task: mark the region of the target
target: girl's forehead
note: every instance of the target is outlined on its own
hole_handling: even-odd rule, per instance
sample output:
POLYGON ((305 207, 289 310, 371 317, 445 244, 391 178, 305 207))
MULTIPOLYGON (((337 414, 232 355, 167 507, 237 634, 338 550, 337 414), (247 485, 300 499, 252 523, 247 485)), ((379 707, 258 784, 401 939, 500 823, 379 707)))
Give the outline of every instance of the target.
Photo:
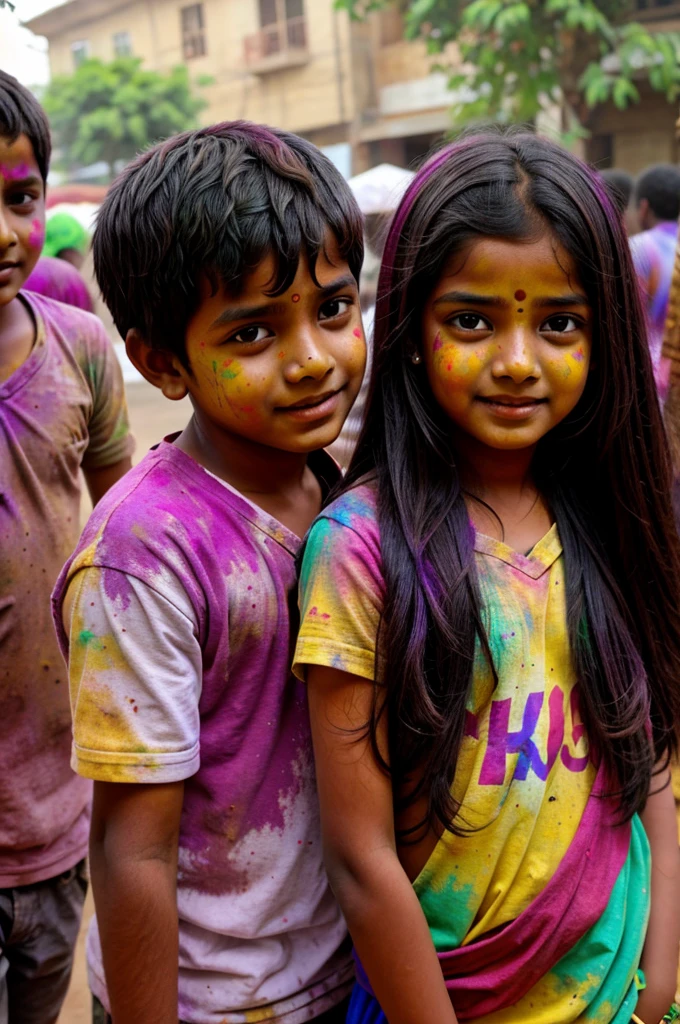
POLYGON ((474 282, 476 288, 482 287, 485 292, 506 288, 510 291, 522 290, 528 293, 533 289, 573 288, 579 285, 579 276, 575 261, 554 236, 546 232, 538 237, 525 240, 484 237, 473 240, 447 260, 435 291, 446 290, 454 280, 459 284, 463 281, 474 282))

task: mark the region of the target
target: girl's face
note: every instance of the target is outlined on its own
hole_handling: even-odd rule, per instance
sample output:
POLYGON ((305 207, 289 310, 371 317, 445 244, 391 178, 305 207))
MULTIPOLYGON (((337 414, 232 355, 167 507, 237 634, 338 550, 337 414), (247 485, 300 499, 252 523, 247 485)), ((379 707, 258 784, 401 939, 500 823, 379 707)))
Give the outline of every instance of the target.
POLYGON ((435 399, 458 430, 492 449, 520 449, 533 446, 574 409, 584 390, 590 366, 592 343, 592 312, 572 259, 551 234, 547 233, 537 240, 521 242, 482 237, 449 260, 422 313, 422 355, 435 399))

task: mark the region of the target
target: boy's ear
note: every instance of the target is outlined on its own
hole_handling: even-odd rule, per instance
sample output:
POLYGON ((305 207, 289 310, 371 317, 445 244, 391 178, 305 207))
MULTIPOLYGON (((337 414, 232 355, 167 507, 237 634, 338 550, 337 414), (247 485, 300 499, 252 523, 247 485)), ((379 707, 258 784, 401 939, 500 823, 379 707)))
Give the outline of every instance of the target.
POLYGON ((181 400, 187 395, 188 389, 184 377, 185 373, 177 356, 168 351, 151 347, 135 327, 128 331, 125 342, 128 358, 148 382, 161 390, 165 397, 171 400, 181 400))

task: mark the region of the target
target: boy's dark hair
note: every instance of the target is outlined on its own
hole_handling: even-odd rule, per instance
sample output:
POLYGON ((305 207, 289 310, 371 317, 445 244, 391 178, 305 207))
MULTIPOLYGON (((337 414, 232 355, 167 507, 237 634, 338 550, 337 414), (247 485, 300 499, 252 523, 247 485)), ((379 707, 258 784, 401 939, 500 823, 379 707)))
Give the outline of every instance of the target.
POLYGON ((104 298, 123 337, 135 327, 153 347, 169 350, 185 360, 185 330, 198 304, 199 279, 206 275, 214 291, 221 286, 237 295, 245 277, 270 253, 274 259, 271 295, 283 293, 293 282, 302 252, 308 255, 312 276, 330 230, 357 280, 363 260, 363 219, 343 176, 314 145, 291 133, 237 120, 181 134, 157 145, 128 165, 113 184, 100 211, 93 241, 95 272, 104 298))
POLYGON ((659 164, 644 171, 639 178, 635 190, 637 205, 642 199, 646 199, 652 212, 658 219, 663 221, 676 220, 680 217, 680 169, 673 164, 659 164))
POLYGON ((618 210, 623 214, 627 210, 632 194, 634 186, 634 177, 625 170, 614 168, 600 171, 601 175, 610 193, 612 199, 618 210))
POLYGON ((49 123, 46 114, 32 93, 13 77, 0 69, 0 134, 13 142, 22 134, 26 135, 30 141, 43 181, 47 181, 51 152, 51 139, 49 123))

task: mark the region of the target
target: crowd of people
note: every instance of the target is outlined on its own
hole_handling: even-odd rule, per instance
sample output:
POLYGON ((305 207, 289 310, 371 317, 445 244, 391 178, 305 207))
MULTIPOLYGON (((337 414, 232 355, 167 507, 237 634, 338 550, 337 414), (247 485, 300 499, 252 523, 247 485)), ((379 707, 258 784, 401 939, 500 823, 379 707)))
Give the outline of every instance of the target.
POLYGON ((680 173, 662 166, 640 176, 631 197, 559 146, 526 131, 478 133, 442 147, 416 173, 388 226, 376 289, 371 365, 355 449, 345 475, 330 455, 362 386, 367 357, 359 288, 364 252, 364 219, 344 178, 316 146, 288 132, 244 122, 216 124, 160 142, 123 169, 103 201, 92 243, 97 282, 134 366, 169 400, 192 399, 190 424, 157 444, 134 466, 121 372, 110 339, 81 294, 45 293, 83 247, 61 222, 45 249, 45 191, 51 151, 49 124, 34 96, 0 71, 0 938, 0 1024, 57 1024, 91 873, 96 911, 86 944, 94 1024, 388 1024, 625 1024, 680 1020, 675 994, 680 942, 680 858, 670 772, 680 718, 680 546, 672 504, 673 472, 661 414, 667 386, 661 341, 680 213, 680 173), (81 470, 96 507, 81 534, 79 518, 81 470), (626 224, 634 212, 643 230, 628 242, 626 224))

